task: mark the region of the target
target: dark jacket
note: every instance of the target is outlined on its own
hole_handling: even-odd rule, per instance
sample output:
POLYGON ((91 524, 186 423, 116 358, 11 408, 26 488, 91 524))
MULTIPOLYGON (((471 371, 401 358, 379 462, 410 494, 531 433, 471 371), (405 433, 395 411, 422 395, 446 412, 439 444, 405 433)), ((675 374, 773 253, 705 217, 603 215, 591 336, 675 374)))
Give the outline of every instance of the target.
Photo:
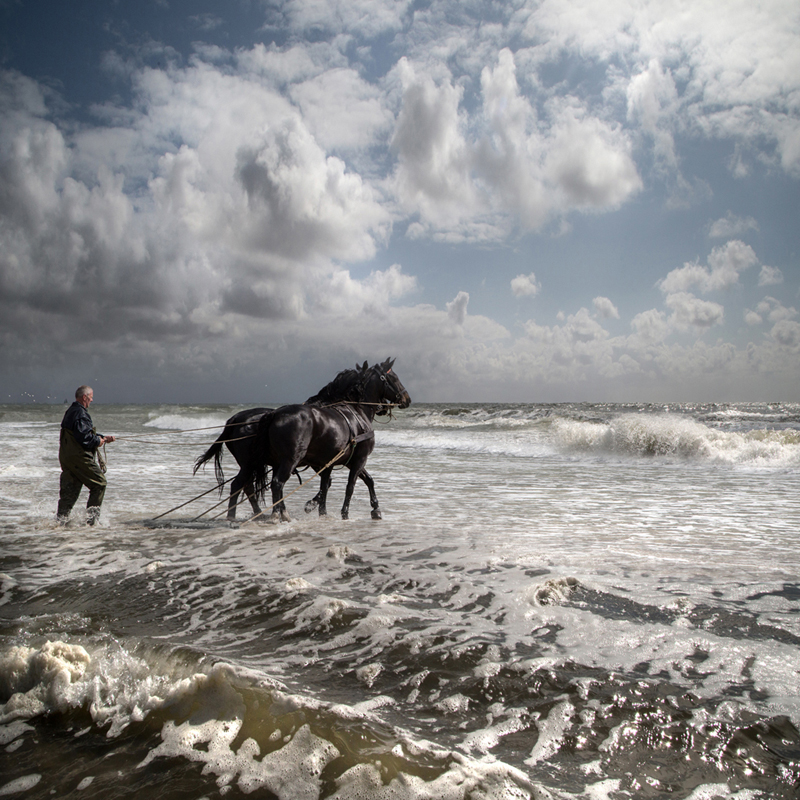
POLYGON ((87 410, 76 401, 67 409, 60 427, 70 432, 78 444, 85 450, 93 453, 101 445, 101 436, 94 431, 92 420, 87 410))

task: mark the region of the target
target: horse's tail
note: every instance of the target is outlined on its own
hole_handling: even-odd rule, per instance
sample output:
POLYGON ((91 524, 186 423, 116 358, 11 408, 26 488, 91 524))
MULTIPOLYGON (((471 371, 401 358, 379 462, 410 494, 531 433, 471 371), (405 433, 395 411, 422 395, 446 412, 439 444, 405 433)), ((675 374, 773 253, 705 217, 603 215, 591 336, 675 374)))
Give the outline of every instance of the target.
POLYGON ((225 438, 225 432, 223 432, 207 451, 196 460, 193 470, 194 475, 202 466, 213 458, 214 462, 215 477, 220 486, 220 493, 224 484, 224 475, 221 463, 225 438))

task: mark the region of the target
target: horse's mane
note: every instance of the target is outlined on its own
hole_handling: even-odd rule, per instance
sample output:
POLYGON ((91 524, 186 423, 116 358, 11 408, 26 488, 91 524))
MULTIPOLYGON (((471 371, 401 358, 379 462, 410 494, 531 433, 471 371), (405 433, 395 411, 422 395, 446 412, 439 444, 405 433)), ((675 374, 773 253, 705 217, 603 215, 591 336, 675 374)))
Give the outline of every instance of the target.
POLYGON ((364 383, 363 378, 368 370, 347 369, 342 371, 315 395, 305 401, 305 405, 319 405, 345 401, 357 402, 363 399, 364 391, 364 383))

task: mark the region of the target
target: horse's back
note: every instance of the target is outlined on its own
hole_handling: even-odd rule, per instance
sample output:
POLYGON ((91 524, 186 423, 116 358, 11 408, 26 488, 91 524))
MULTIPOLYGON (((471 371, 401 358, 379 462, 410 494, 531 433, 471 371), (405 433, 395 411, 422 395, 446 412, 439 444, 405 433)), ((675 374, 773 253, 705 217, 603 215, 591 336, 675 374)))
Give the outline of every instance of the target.
POLYGON ((289 461, 295 464, 317 467, 327 462, 340 450, 345 448, 354 435, 353 427, 347 416, 335 407, 321 407, 305 404, 282 406, 259 424, 267 430, 270 454, 273 464, 289 461))

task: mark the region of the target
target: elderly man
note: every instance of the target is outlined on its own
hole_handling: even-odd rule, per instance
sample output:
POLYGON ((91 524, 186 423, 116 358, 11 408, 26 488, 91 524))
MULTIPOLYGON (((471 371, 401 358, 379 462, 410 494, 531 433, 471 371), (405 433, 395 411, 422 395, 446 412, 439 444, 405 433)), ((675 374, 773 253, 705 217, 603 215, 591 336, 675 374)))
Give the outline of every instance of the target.
POLYGON ((60 436, 59 459, 62 468, 57 516, 59 523, 65 524, 73 507, 78 499, 83 485, 90 489, 87 504, 87 521, 91 526, 98 520, 107 482, 106 477, 97 462, 96 454, 99 447, 115 440, 115 436, 105 436, 96 434, 88 409, 93 400, 93 389, 83 384, 75 392, 75 401, 66 412, 62 421, 60 436))

